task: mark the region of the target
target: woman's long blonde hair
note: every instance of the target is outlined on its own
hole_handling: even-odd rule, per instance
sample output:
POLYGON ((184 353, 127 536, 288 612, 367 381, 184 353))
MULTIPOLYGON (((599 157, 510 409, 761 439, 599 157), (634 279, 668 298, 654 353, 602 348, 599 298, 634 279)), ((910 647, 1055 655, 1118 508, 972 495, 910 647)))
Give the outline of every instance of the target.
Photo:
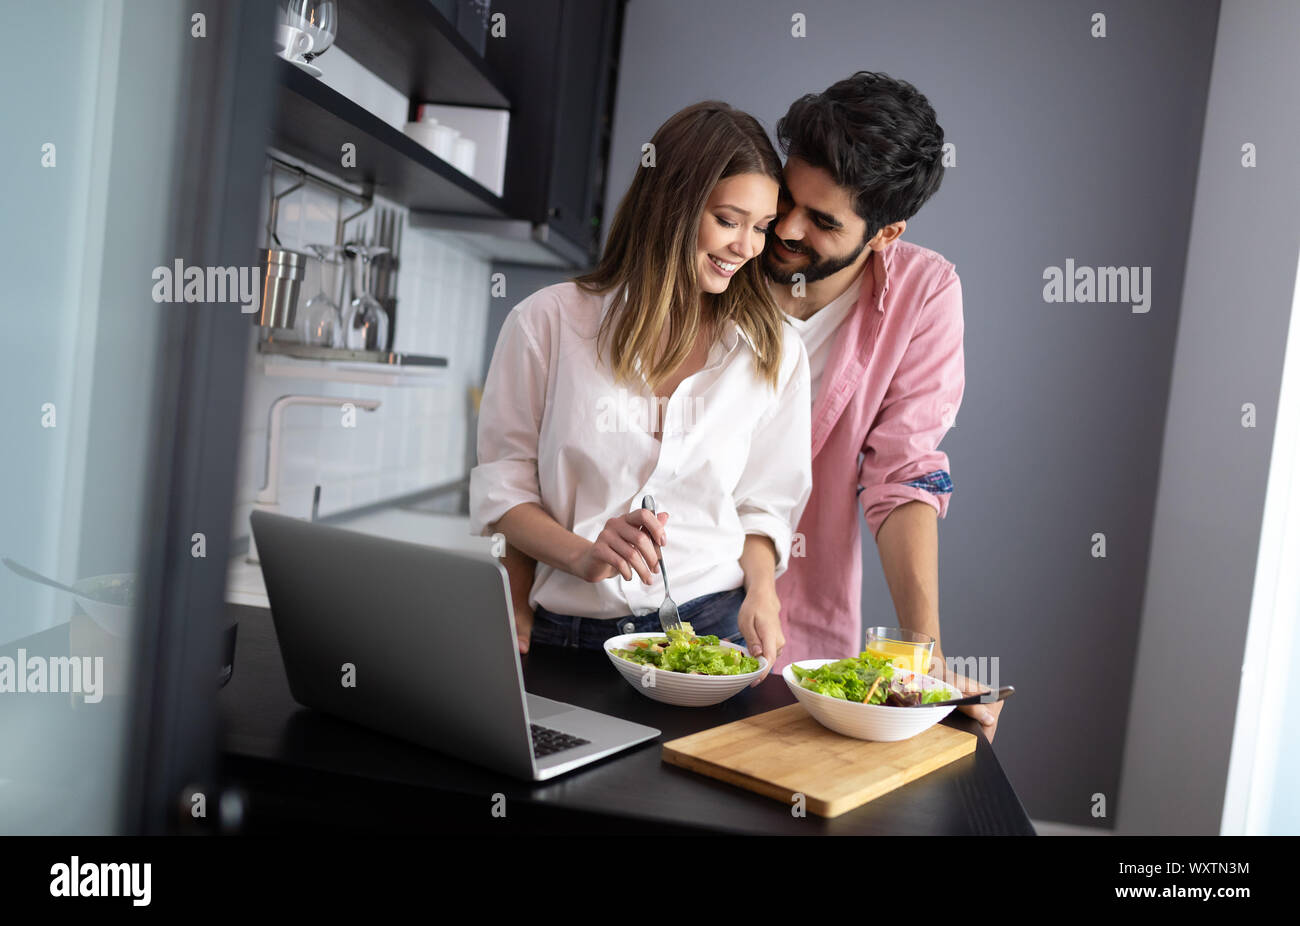
POLYGON ((734 320, 756 348, 755 372, 775 389, 781 362, 783 312, 771 297, 758 258, 746 261, 721 294, 701 293, 697 275, 696 251, 702 214, 718 181, 738 174, 757 173, 782 183, 781 162, 757 119, 720 101, 705 101, 689 106, 669 118, 653 136, 651 165, 644 155, 633 181, 617 209, 603 254, 594 270, 573 280, 582 288, 600 295, 626 287, 627 302, 613 305, 600 324, 598 345, 605 345, 616 382, 636 382, 637 370, 654 389, 688 357, 702 323, 713 323, 715 333, 725 320, 734 320))

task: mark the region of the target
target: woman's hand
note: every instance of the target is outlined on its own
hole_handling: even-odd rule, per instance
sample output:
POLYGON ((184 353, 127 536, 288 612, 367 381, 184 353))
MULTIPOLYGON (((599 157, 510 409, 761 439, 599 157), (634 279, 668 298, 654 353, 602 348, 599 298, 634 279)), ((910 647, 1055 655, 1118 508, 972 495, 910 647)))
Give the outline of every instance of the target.
POLYGON ((503 558, 503 564, 507 573, 519 652, 526 655, 530 647, 531 634, 534 618, 534 613, 529 600, 532 587, 534 583, 536 565, 535 561, 513 545, 507 543, 503 558))
POLYGON ((738 614, 738 628, 743 633, 750 655, 766 657, 768 668, 750 685, 757 685, 767 677, 780 654, 785 642, 780 622, 780 602, 775 591, 775 569, 776 557, 775 546, 769 537, 758 534, 747 534, 739 563, 744 574, 746 594, 738 614))
POLYGON ((667 512, 659 512, 657 516, 646 509, 637 509, 625 515, 609 519, 595 541, 589 544, 579 555, 570 570, 574 575, 593 583, 618 575, 630 581, 635 573, 646 584, 653 583, 652 574, 658 572, 658 560, 652 540, 662 546, 666 543, 665 523, 668 517, 667 512))
POLYGON ((512 603, 514 616, 518 650, 522 654, 527 654, 530 648, 532 627, 534 622, 534 612, 526 597, 521 601, 517 600, 512 603))
POLYGON ((658 560, 651 542, 651 533, 662 547, 666 542, 665 524, 668 514, 661 511, 657 518, 650 512, 640 509, 609 520, 593 543, 563 527, 540 504, 529 502, 516 505, 491 526, 492 530, 501 532, 507 539, 509 546, 522 552, 525 556, 593 583, 618 575, 630 581, 635 572, 648 584, 652 581, 652 573, 658 571, 658 560))
POLYGON ((743 601, 738 614, 738 626, 743 635, 751 656, 765 656, 768 664, 762 674, 751 683, 751 687, 760 683, 768 676, 785 643, 780 621, 780 602, 776 594, 774 584, 766 583, 750 588, 743 601))

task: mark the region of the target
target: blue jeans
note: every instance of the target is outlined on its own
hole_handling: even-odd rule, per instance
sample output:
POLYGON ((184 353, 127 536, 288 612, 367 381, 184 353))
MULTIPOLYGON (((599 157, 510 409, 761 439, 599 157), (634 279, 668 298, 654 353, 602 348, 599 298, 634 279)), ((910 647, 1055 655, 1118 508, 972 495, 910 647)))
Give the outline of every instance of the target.
MULTIPOLYGON (((592 618, 558 615, 538 606, 535 610, 531 642, 585 649, 602 649, 605 641, 611 637, 626 633, 662 632, 657 611, 643 616, 627 615, 612 619, 592 618)), ((679 605, 679 613, 682 620, 691 624, 697 635, 715 635, 743 646, 745 641, 738 628, 737 617, 745 593, 743 588, 705 595, 679 605)))

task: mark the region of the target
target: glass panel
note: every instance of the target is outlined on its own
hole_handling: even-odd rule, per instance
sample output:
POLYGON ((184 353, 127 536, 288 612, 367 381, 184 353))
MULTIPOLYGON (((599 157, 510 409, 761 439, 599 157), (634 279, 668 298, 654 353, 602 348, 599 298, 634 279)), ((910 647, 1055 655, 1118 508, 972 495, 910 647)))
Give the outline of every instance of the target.
MULTIPOLYGON (((190 722, 190 704, 159 685, 167 666, 187 665, 197 635, 175 629, 186 620, 212 619, 220 602, 196 599, 164 609, 187 573, 168 537, 180 530, 145 526, 172 523, 175 495, 205 464, 205 441, 193 440, 191 454, 177 454, 180 427, 202 371, 176 374, 180 359, 195 356, 193 331, 202 308, 155 299, 157 271, 185 255, 198 262, 213 248, 186 251, 177 228, 210 228, 240 195, 255 205, 256 180, 217 206, 184 177, 195 145, 219 155, 236 143, 220 136, 211 101, 234 66, 246 33, 229 24, 247 11, 238 1, 210 8, 206 39, 192 34, 191 6, 172 0, 43 0, 39 3, 6 3, 0 57, 6 64, 6 114, 0 136, 0 258, 6 290, 0 388, 0 512, 0 758, 0 833, 107 833, 140 828, 163 787, 175 789, 164 773, 177 728, 190 722), (25 569, 72 587, 84 597, 43 585, 25 569)), ((252 222, 238 231, 248 254, 254 253, 252 222)), ((221 164, 201 181, 218 185, 231 167, 221 164)), ((201 345, 221 370, 221 348, 201 345)), ((228 371, 234 383, 242 381, 242 360, 228 371)))

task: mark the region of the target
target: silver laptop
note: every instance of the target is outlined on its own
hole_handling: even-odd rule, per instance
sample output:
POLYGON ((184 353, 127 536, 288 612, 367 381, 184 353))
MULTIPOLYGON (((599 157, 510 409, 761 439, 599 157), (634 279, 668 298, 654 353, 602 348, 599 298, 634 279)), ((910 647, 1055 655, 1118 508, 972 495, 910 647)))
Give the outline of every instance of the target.
POLYGON ((291 693, 300 704, 520 778, 539 780, 550 778, 660 735, 659 730, 525 692, 505 568, 490 555, 450 551, 255 511, 251 523, 291 693))

